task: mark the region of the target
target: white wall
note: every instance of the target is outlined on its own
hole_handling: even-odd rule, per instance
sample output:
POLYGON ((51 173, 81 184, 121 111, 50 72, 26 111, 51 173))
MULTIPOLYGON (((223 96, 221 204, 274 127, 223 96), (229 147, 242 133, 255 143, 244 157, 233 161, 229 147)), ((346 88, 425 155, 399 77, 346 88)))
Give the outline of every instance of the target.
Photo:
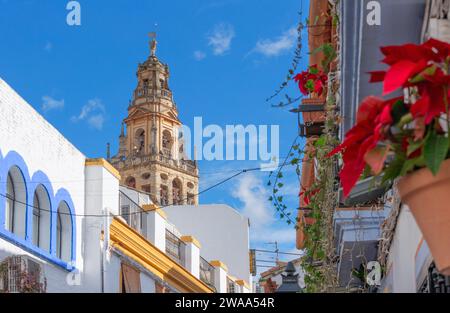
MULTIPOLYGON (((82 214, 84 210, 84 198, 85 194, 84 173, 85 156, 66 139, 9 86, 0 78, 0 125, 0 150, 4 158, 10 151, 14 151, 22 156, 28 167, 30 177, 37 171, 45 172, 52 184, 55 194, 60 188, 66 189, 71 196, 77 214, 82 214)), ((77 268, 82 269, 83 265, 81 253, 81 219, 77 217, 77 268)))
POLYGON ((189 235, 193 236, 200 242, 201 246, 200 255, 208 261, 219 260, 226 264, 230 275, 244 280, 250 284, 252 283, 249 265, 249 223, 248 218, 242 216, 239 212, 227 205, 205 205, 193 206, 186 205, 182 206, 175 206, 164 208, 168 216, 168 220, 175 225, 178 230, 184 235, 189 235))
POLYGON ((416 253, 418 250, 422 237, 422 235, 416 223, 412 214, 407 206, 403 206, 399 215, 394 237, 392 242, 388 259, 388 266, 387 266, 389 275, 392 275, 390 290, 395 293, 414 293, 417 291, 416 272, 416 253))
MULTIPOLYGON (((52 185, 54 195, 59 189, 64 188, 70 194, 74 207, 74 213, 78 215, 85 213, 85 156, 78 150, 11 88, 1 78, 0 81, 0 142, 0 149, 3 159, 9 152, 14 151, 22 157, 28 169, 30 178, 38 171, 43 172, 48 178, 52 185)), ((64 269, 52 263, 39 259, 44 265, 44 269, 47 280, 49 292, 57 292, 93 290, 84 284, 78 286, 69 286, 65 280, 69 273, 64 269)), ((88 256, 85 252, 83 242, 85 242, 83 235, 84 230, 82 217, 76 217, 76 268, 83 273, 84 267, 84 257, 88 256)), ((4 239, 0 239, 0 260, 10 255, 30 255, 27 251, 4 239)), ((33 199, 28 199, 28 203, 32 204, 33 199)), ((0 180, 3 184, 4 176, 0 180)))

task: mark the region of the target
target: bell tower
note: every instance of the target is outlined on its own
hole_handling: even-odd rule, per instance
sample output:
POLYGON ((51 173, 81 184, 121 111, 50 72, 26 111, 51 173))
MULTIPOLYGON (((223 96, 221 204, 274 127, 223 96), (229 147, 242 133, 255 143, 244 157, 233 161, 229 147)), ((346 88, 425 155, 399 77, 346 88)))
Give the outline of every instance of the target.
POLYGON ((123 121, 119 138, 119 152, 108 161, 120 172, 122 179, 121 184, 149 193, 154 202, 163 205, 198 204, 198 170, 196 161, 188 160, 184 152, 183 137, 180 131, 181 123, 178 117, 178 111, 169 84, 170 71, 168 65, 161 62, 156 55, 157 43, 155 35, 150 42, 150 55, 146 61, 138 65, 137 74, 137 86, 133 93, 133 97, 128 106, 128 115, 123 121))

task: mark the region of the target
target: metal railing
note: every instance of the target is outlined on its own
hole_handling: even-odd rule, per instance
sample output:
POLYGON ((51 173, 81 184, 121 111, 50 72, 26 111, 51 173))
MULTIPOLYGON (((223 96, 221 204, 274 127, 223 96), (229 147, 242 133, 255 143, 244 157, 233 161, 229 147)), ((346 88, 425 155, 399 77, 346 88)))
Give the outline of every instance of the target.
POLYGON ((440 274, 436 267, 434 261, 428 269, 428 274, 423 283, 420 287, 418 291, 420 293, 450 293, 450 276, 444 276, 440 274))
POLYGON ((214 267, 207 261, 202 257, 200 257, 200 280, 202 281, 209 286, 214 289, 214 267))
POLYGON ((231 279, 228 277, 227 278, 227 293, 236 293, 235 282, 231 279))
POLYGON ((147 87, 143 87, 145 88, 137 88, 134 93, 134 99, 143 98, 145 98, 151 96, 157 96, 172 100, 172 92, 166 89, 154 89, 147 87))
POLYGON ((198 174, 197 166, 194 161, 188 160, 178 160, 164 156, 163 154, 150 155, 150 154, 146 155, 136 154, 131 157, 116 162, 115 161, 113 165, 119 164, 123 161, 122 166, 129 167, 140 165, 145 165, 152 162, 160 162, 174 169, 180 170, 180 169, 188 173, 196 175, 198 174))
POLYGON ((184 267, 185 265, 185 243, 178 237, 175 234, 170 231, 166 229, 166 251, 167 255, 180 265, 184 267))
POLYGON ((142 208, 127 195, 123 191, 119 191, 119 214, 127 223, 131 227, 140 233, 142 233, 143 223, 143 214, 144 212, 142 208))

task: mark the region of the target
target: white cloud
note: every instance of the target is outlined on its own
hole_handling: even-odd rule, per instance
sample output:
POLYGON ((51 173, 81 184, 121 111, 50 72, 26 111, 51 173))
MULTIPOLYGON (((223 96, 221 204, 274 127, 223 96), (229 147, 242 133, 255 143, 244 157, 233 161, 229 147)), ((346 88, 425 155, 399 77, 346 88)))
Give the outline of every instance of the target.
POLYGON ((252 226, 257 229, 268 223, 272 223, 274 218, 270 211, 269 203, 267 199, 269 197, 261 179, 256 177, 254 174, 248 174, 241 177, 236 187, 232 191, 232 196, 238 199, 243 203, 242 214, 250 218, 252 226))
POLYGON ((53 50, 53 45, 52 43, 48 41, 45 45, 44 48, 44 50, 47 52, 51 52, 52 48, 53 50))
POLYGON ((104 116, 101 114, 96 114, 98 115, 91 116, 88 120, 88 124, 92 127, 96 129, 101 130, 103 127, 104 120, 104 116))
POLYGON ((204 59, 205 57, 206 59, 206 54, 202 51, 197 50, 197 51, 194 52, 194 56, 195 60, 200 61, 204 59))
POLYGON ((219 56, 224 54, 231 49, 231 44, 232 40, 235 36, 234 28, 231 24, 221 23, 216 25, 211 33, 207 36, 208 41, 208 45, 212 47, 214 56, 215 55, 219 56))
POLYGON ((72 122, 76 122, 86 120, 89 125, 93 128, 100 130, 103 128, 104 121, 105 119, 104 115, 105 111, 105 107, 100 99, 96 98, 90 100, 83 106, 79 115, 77 116, 72 116, 71 119, 72 122))
POLYGON ((286 31, 280 36, 275 39, 267 39, 259 40, 256 44, 255 48, 252 51, 262 54, 267 57, 271 57, 278 56, 291 50, 294 48, 297 41, 297 35, 298 35, 296 27, 293 27, 286 31))
POLYGON ((63 108, 65 103, 64 99, 58 100, 55 99, 49 96, 43 96, 42 99, 42 110, 45 112, 56 109, 61 109, 63 108))

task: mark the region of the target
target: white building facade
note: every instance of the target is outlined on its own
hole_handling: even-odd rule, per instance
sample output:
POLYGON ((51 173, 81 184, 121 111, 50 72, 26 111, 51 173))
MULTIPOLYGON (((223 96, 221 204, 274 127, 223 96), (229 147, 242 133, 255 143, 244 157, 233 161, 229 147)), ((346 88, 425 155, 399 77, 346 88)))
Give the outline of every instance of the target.
MULTIPOLYGON (((192 233, 182 233, 171 222, 166 213, 152 203, 148 195, 119 185, 121 177, 116 169, 103 159, 89 159, 78 150, 41 116, 4 81, 0 79, 0 175, 0 264, 5 266, 0 266, 0 291, 13 292, 26 292, 21 287, 22 274, 37 276, 38 291, 57 292, 226 292, 227 277, 224 264, 218 260, 200 258, 207 253, 192 233), (19 273, 13 272, 13 268, 19 268, 19 273)), ((240 238, 248 248, 248 236, 240 238)), ((224 241, 217 241, 217 246, 229 244, 224 241)), ((248 291, 244 283, 241 292, 248 291)), ((248 257, 241 261, 248 265, 248 257)), ((237 271, 234 264, 229 271, 237 271)))

